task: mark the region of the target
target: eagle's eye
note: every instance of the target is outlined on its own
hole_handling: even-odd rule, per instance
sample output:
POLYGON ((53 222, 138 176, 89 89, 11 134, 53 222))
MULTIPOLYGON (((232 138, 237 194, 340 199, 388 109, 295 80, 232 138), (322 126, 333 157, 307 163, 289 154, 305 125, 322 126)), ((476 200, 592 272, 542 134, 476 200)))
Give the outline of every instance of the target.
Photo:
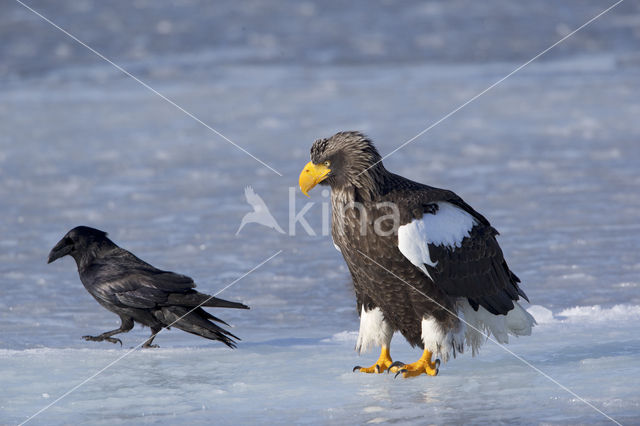
POLYGON ((328 167, 330 166, 330 160, 329 162, 328 160, 323 163, 326 167, 328 167))

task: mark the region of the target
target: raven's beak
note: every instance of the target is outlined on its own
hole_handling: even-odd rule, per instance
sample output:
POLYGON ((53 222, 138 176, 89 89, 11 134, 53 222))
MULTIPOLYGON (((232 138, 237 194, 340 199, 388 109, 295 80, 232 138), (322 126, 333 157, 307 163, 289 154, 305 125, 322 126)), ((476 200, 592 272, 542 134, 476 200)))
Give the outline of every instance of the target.
POLYGON ((72 251, 73 247, 73 243, 71 243, 68 238, 64 238, 59 241, 49 254, 48 259, 48 264, 49 264, 58 259, 67 255, 72 251))
POLYGON ((320 182, 324 180, 331 171, 328 167, 323 164, 313 164, 313 162, 310 162, 305 165, 299 177, 299 185, 303 193, 308 196, 308 191, 318 184, 320 182))

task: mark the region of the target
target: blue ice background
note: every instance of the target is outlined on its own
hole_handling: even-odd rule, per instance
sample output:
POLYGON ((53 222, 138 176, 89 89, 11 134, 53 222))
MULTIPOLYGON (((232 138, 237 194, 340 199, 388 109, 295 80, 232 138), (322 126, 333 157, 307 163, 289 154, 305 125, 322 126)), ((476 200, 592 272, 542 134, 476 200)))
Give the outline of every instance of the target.
MULTIPOLYGON (((370 135, 384 155, 606 8, 610 2, 410 1, 345 2, 63 1, 32 1, 32 6, 281 172, 279 177, 16 3, 9 0, 0 3, 0 398, 0 423, 19 423, 144 340, 149 330, 138 327, 124 337, 125 348, 81 341, 80 336, 118 327, 118 318, 99 307, 83 289, 70 258, 46 266, 46 253, 67 230, 82 223, 106 230, 116 242, 157 266, 193 276, 202 291, 214 293, 280 249, 282 254, 220 295, 252 305, 252 311, 219 311, 243 340, 236 352, 176 330, 163 332, 157 339, 161 350, 136 351, 31 421, 35 424, 228 423, 502 423, 547 424, 608 423, 608 419, 489 341, 476 359, 466 354, 443 367, 439 376, 405 381, 350 373, 352 365, 373 363, 378 353, 357 356, 353 350, 358 321, 347 269, 326 235, 309 236, 299 225, 293 237, 251 224, 234 235, 247 210, 242 189, 251 184, 284 228, 288 229, 289 187, 294 187, 313 140, 340 130, 359 129, 370 135)), ((385 161, 388 169, 423 182, 452 189, 489 218, 502 234, 500 241, 511 267, 522 279, 540 324, 531 337, 516 339, 507 347, 623 424, 640 423, 640 335, 640 218, 640 4, 629 0, 385 161)), ((311 201, 296 193, 297 212, 306 202, 315 202, 306 217, 321 234, 323 192, 314 190, 311 201)), ((409 362, 420 354, 396 336, 392 350, 394 358, 409 362)))

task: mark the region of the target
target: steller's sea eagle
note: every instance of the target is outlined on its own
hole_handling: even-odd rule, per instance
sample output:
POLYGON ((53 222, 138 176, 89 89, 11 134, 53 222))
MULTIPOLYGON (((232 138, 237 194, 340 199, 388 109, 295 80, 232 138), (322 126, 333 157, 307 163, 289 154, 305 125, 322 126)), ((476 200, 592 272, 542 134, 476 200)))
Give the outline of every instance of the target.
POLYGON ((440 362, 434 355, 446 362, 451 355, 463 352, 465 345, 470 346, 474 356, 485 339, 481 331, 492 334, 497 341, 506 344, 509 335, 529 335, 536 320, 517 303, 520 297, 529 300, 518 284, 520 280, 508 267, 496 238, 498 233, 485 218, 453 192, 418 183, 387 171, 381 161, 381 157, 371 141, 360 132, 339 132, 330 138, 316 140, 311 147, 311 160, 304 168, 299 177, 300 188, 305 194, 318 183, 331 186, 332 220, 332 239, 347 263, 354 285, 360 322, 356 349, 359 353, 373 345, 381 345, 381 355, 372 367, 355 367, 354 371, 380 373, 386 370, 394 371, 406 378, 422 374, 437 375, 440 362), (424 349, 422 357, 412 364, 394 363, 390 356, 390 342, 395 331, 400 331, 410 344, 424 349))

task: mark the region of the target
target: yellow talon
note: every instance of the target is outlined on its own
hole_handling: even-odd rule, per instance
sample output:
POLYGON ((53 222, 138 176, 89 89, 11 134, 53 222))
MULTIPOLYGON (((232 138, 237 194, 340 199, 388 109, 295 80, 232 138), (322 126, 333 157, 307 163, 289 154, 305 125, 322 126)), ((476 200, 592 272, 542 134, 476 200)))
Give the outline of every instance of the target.
MULTIPOLYGON (((362 367, 358 366, 354 367, 353 371, 359 371, 365 373, 381 373, 387 370, 391 366, 393 362, 390 356, 389 350, 387 346, 382 346, 381 351, 379 358, 373 366, 367 367, 362 367)), ((395 372, 397 367, 393 367, 391 371, 395 372)))
POLYGON ((399 368, 396 376, 402 372, 403 378, 415 377, 420 375, 424 373, 431 376, 435 376, 438 374, 440 361, 437 358, 435 362, 431 362, 432 354, 429 350, 425 350, 421 358, 417 361, 411 364, 407 364, 399 368))

